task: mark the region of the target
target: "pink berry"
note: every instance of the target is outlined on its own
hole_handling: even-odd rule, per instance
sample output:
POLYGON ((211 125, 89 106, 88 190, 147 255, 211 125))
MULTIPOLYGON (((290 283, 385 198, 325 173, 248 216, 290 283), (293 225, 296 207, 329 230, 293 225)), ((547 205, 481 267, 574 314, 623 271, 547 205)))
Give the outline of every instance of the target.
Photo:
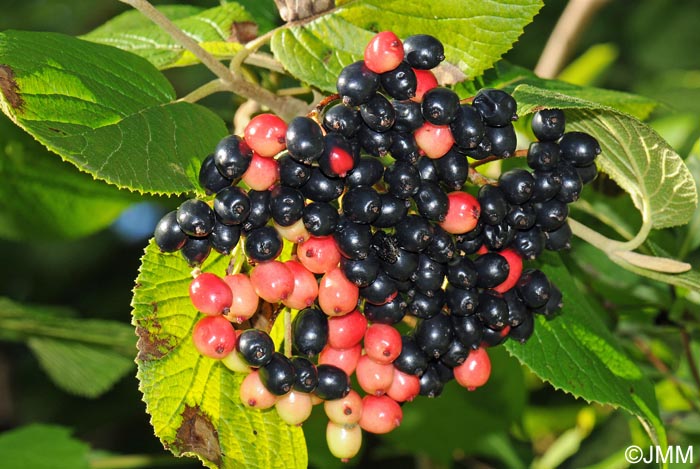
POLYGON ((250 279, 255 290, 259 297, 270 303, 276 303, 285 299, 291 294, 294 288, 294 277, 285 264, 279 261, 273 260, 257 264, 250 273, 250 279))
POLYGON ((362 411, 362 398, 355 390, 351 390, 345 397, 339 399, 329 400, 324 402, 324 409, 329 420, 337 424, 349 425, 359 422, 362 411))
POLYGON ((364 338, 364 346, 367 356, 376 362, 382 364, 390 364, 398 357, 401 352, 402 346, 402 341, 400 333, 393 327, 389 325, 376 323, 367 328, 364 338))
POLYGON ((367 328, 367 318, 358 310, 356 309, 350 313, 342 316, 330 317, 328 321, 329 330, 328 337, 328 344, 332 347, 340 349, 349 348, 359 343, 364 336, 367 328))
POLYGON ((278 414, 283 421, 290 425, 300 425, 307 420, 311 413, 313 407, 310 394, 293 390, 278 398, 275 404, 275 408, 278 414))
POLYGON ((428 158, 436 159, 446 155, 454 143, 454 139, 449 126, 443 125, 435 125, 426 121, 422 126, 415 130, 414 135, 417 145, 425 154, 428 158))
POLYGON ((431 89, 438 87, 438 83, 436 78, 434 74, 429 70, 413 69, 415 73, 416 77, 417 84, 416 91, 416 95, 410 99, 417 102, 421 102, 425 93, 431 89))
POLYGON ((474 229, 478 222, 480 214, 480 205, 477 199, 469 193, 461 191, 456 191, 447 194, 448 200, 448 210, 444 220, 439 223, 440 227, 449 233, 456 234, 466 233, 474 229))
POLYGON ((312 236, 307 240, 297 246, 297 258, 307 269, 316 274, 322 274, 328 272, 339 264, 341 255, 332 236, 324 236, 320 237, 312 236))
POLYGON ((522 258, 517 252, 509 248, 501 251, 498 253, 506 259, 509 265, 509 274, 503 282, 492 289, 497 292, 503 294, 515 286, 519 280, 522 273, 523 264, 522 262, 522 258))
POLYGON ((380 434, 388 433, 400 425, 403 417, 402 410, 398 403, 386 395, 381 396, 367 395, 363 398, 362 415, 359 424, 362 429, 371 433, 380 434))
POLYGON ((323 348, 319 355, 318 361, 318 365, 325 364, 333 365, 343 370, 346 374, 350 376, 354 373, 359 360, 362 354, 362 348, 359 343, 347 349, 338 349, 327 346, 323 348))
POLYGON ((217 359, 222 359, 233 351, 236 343, 236 336, 235 331, 231 323, 222 316, 205 316, 195 324, 192 334, 192 339, 196 349, 203 355, 209 357, 217 359))
POLYGON ((297 261, 291 260, 284 263, 292 274, 294 279, 294 287, 292 292, 287 298, 282 301, 284 305, 294 309, 303 309, 313 305, 318 295, 318 285, 315 276, 300 263, 297 261))
POLYGON ((389 389, 392 383, 395 367, 390 364, 381 364, 374 361, 366 355, 362 355, 358 361, 355 372, 358 383, 365 392, 372 395, 382 395, 389 389))
POLYGON ((265 387, 260 378, 258 370, 254 370, 245 377, 239 388, 239 394, 241 401, 244 405, 252 408, 256 408, 261 410, 271 408, 276 402, 278 397, 273 394, 265 387))
POLYGON ((279 180, 279 165, 275 159, 263 157, 256 153, 253 153, 253 157, 247 170, 242 176, 242 181, 254 190, 260 191, 267 190, 279 180))
POLYGON ((375 35, 368 44, 364 52, 364 61, 367 68, 376 73, 382 73, 393 70, 402 62, 404 55, 403 44, 396 34, 390 31, 384 31, 375 35))
POLYGON ((464 363, 458 366, 453 369, 455 380, 462 386, 472 391, 479 387, 484 385, 489 379, 491 371, 491 364, 488 354, 484 348, 479 348, 470 352, 464 363))
POLYGON ((201 273, 191 281, 189 288, 189 293, 192 303, 198 311, 208 315, 217 315, 227 311, 231 305, 232 297, 232 292, 228 285, 218 275, 211 273, 201 273))
POLYGON ((359 288, 353 282, 349 281, 341 269, 337 267, 325 274, 320 281, 318 298, 319 304, 323 312, 330 316, 340 316, 351 312, 356 308, 359 297, 359 288))
POLYGON ((359 452, 362 442, 362 432, 360 426, 356 425, 340 425, 329 421, 327 426, 326 433, 327 444, 329 449, 332 454, 343 462, 347 462, 359 452))
POLYGON ((241 273, 231 275, 227 275, 224 280, 232 292, 232 300, 229 311, 226 316, 230 320, 240 323, 254 315, 258 308, 259 298, 248 275, 241 273))
POLYGON ((252 118, 244 130, 244 140, 251 149, 263 157, 270 157, 274 156, 286 148, 285 139, 287 128, 287 124, 279 117, 273 114, 261 114, 252 118))
POLYGON ((418 376, 408 374, 396 369, 395 369, 392 383, 386 393, 389 397, 398 402, 407 402, 412 401, 415 397, 419 395, 420 389, 420 380, 418 376))

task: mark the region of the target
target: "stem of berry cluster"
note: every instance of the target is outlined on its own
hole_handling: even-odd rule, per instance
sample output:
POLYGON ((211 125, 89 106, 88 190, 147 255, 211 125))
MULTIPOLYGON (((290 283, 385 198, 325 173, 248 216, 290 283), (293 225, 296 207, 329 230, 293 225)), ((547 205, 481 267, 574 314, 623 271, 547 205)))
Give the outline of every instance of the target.
POLYGON ((306 112, 308 105, 303 101, 290 97, 280 97, 262 87, 247 81, 234 74, 223 64, 205 50, 194 40, 188 36, 150 3, 146 0, 119 0, 138 10, 171 36, 175 41, 188 50, 219 78, 224 89, 240 95, 248 99, 254 100, 267 107, 286 120, 306 112))

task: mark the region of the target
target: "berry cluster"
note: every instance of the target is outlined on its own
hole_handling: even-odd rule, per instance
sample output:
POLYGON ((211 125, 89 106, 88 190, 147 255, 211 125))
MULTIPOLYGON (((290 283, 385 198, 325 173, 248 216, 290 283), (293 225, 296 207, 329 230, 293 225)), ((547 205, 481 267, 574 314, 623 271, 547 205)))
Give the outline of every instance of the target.
POLYGON ((228 255, 242 239, 247 262, 244 271, 223 277, 198 271, 190 286, 190 301, 204 315, 195 326, 192 339, 200 354, 220 360, 233 371, 247 373, 239 391, 243 404, 260 409, 275 407, 281 418, 292 425, 304 422, 314 404, 323 401, 329 420, 326 437, 332 453, 345 460, 359 452, 362 431, 388 433, 402 422, 402 405, 419 395, 437 397, 452 378, 470 391, 486 383, 492 370, 486 349, 512 338, 524 343, 534 331, 534 314, 553 315, 562 307, 562 294, 540 269, 523 268, 523 260, 533 260, 544 251, 569 248, 568 204, 578 199, 583 184, 596 178, 595 156, 601 151, 596 139, 582 132, 566 132, 562 110, 541 110, 535 114, 531 126, 537 140, 526 151, 527 168, 510 169, 472 193, 465 186, 473 169, 468 162, 516 156, 516 100, 503 90, 483 89, 472 100, 462 100, 450 89, 439 87, 432 71, 444 58, 443 44, 430 35, 414 35, 402 41, 392 32, 380 32, 368 43, 363 60, 344 67, 337 80, 338 94, 326 100, 311 117, 296 117, 288 124, 270 113, 253 117, 242 136, 226 136, 203 162, 198 180, 213 201, 191 199, 163 217, 155 230, 155 241, 163 252, 180 251, 191 265, 200 264, 212 249, 228 255), (291 325, 291 358, 278 351, 267 332, 242 326, 259 311, 262 302, 278 304, 297 312, 291 325), (287 261, 279 257, 286 242, 293 245, 295 256, 287 261), (364 397, 350 386, 353 373, 364 397))

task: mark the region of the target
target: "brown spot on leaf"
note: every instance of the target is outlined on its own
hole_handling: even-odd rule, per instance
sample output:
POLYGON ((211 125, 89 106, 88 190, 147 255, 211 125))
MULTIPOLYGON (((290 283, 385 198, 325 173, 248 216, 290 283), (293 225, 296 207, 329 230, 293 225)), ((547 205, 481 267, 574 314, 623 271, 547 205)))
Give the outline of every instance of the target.
POLYGON ((231 27, 230 34, 228 41, 231 42, 236 42, 244 44, 254 39, 258 36, 258 26, 256 23, 249 21, 243 22, 234 22, 231 27))
POLYGON ((142 361, 147 361, 160 359, 170 351, 173 347, 168 340, 157 336, 157 332, 161 327, 156 320, 149 322, 147 326, 137 325, 136 329, 136 333, 138 337, 137 346, 138 351, 137 360, 142 361))
POLYGON ((174 446, 181 452, 190 452, 195 453, 207 460, 213 462, 216 466, 220 467, 222 463, 222 454, 217 431, 207 416, 203 413, 199 407, 194 407, 186 406, 182 414, 183 420, 177 432, 174 446))
POLYGON ((0 90, 10 106, 17 110, 21 110, 24 103, 23 99, 19 94, 19 88, 15 79, 14 71, 10 66, 2 64, 0 67, 0 90))

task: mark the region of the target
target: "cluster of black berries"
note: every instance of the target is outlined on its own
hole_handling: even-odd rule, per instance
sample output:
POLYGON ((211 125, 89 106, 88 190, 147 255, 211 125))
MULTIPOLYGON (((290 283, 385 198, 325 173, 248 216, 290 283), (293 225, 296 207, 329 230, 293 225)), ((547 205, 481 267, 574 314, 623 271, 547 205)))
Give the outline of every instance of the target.
POLYGON ((288 423, 302 423, 315 400, 324 400, 329 419, 328 443, 339 458, 349 458, 359 450, 360 428, 377 434, 393 430, 401 420, 401 403, 420 395, 436 397, 452 378, 470 390, 487 383, 491 367, 486 349, 512 338, 524 343, 533 333, 536 313, 549 317, 562 307, 562 294, 540 269, 523 269, 523 260, 533 260, 545 250, 568 249, 571 232, 567 222, 568 204, 578 199, 583 184, 596 178, 595 156, 601 151, 597 141, 587 133, 566 132, 562 110, 541 110, 534 115, 531 128, 538 140, 527 149, 527 168, 512 169, 472 193, 465 186, 473 169, 468 161, 516 157, 516 103, 511 95, 499 89, 483 89, 471 100, 460 100, 455 92, 439 86, 431 70, 445 58, 442 44, 430 35, 414 35, 402 41, 391 32, 377 33, 365 50, 364 59, 342 69, 337 82, 338 95, 330 98, 310 117, 296 117, 288 124, 270 113, 253 117, 242 137, 226 136, 200 167, 199 181, 213 201, 189 200, 163 218, 156 228, 155 241, 163 252, 180 251, 191 265, 201 264, 212 249, 230 254, 242 238, 247 262, 242 271, 222 278, 202 273, 189 286, 193 304, 203 315, 193 333, 194 344, 203 355, 218 359, 234 371, 249 373, 240 390, 242 403, 259 409, 274 406, 288 423), (260 300, 297 311, 292 328, 294 358, 278 352, 267 333, 253 329, 242 331, 234 328, 257 313, 260 300), (294 258, 278 259, 286 242, 294 245, 294 258), (350 388, 350 376, 354 374, 365 397, 350 388), (414 328, 407 332, 401 322, 414 328))

